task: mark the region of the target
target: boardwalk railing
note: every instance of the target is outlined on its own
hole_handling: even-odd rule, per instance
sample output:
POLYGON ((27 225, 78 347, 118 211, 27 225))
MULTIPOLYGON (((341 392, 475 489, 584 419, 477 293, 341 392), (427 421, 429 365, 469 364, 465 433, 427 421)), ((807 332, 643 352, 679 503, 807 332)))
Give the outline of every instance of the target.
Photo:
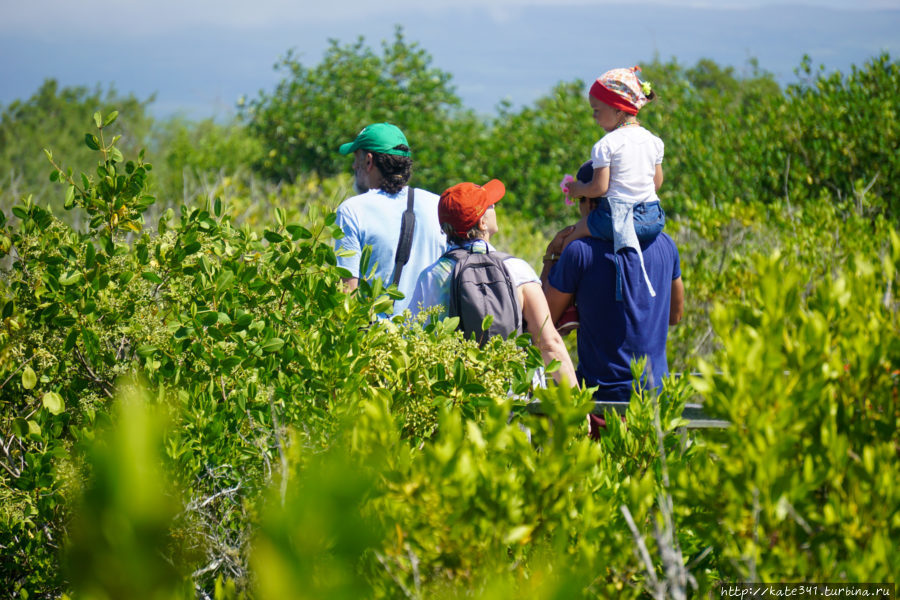
MULTIPOLYGON (((687 403, 681 416, 688 421, 686 428, 691 429, 718 428, 725 428, 731 424, 724 420, 714 419, 705 414, 701 403, 687 403)), ((598 415, 602 415, 607 411, 615 412, 621 415, 625 415, 629 406, 629 402, 598 401, 594 401, 594 407, 591 412, 598 415)), ((543 414, 540 401, 533 401, 526 405, 526 409, 533 414, 543 414)))

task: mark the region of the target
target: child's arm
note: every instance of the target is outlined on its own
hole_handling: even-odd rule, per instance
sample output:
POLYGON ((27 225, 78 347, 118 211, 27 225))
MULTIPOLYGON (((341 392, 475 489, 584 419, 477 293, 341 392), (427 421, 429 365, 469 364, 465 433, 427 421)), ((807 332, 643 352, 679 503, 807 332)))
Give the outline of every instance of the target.
POLYGON ((591 182, 586 184, 578 181, 574 181, 568 184, 570 195, 577 197, 595 198, 603 196, 607 193, 609 185, 610 173, 609 166, 605 167, 599 167, 594 169, 591 182))
POLYGON ((663 170, 661 164, 657 164, 655 169, 654 178, 655 191, 659 190, 663 182, 663 170))

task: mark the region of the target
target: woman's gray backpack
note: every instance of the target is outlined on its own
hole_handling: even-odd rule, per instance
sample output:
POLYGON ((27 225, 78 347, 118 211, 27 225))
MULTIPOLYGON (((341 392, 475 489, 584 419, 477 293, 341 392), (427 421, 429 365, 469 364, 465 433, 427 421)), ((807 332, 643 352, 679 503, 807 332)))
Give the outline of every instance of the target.
POLYGON ((449 308, 449 316, 460 318, 459 328, 468 340, 474 332, 476 341, 483 345, 491 336, 498 335, 506 337, 513 332, 520 334, 522 330, 522 322, 513 281, 504 263, 509 254, 495 251, 481 252, 472 252, 464 248, 455 248, 447 251, 444 255, 456 261, 451 276, 449 308), (482 323, 487 315, 493 315, 493 321, 486 331, 482 331, 482 323))

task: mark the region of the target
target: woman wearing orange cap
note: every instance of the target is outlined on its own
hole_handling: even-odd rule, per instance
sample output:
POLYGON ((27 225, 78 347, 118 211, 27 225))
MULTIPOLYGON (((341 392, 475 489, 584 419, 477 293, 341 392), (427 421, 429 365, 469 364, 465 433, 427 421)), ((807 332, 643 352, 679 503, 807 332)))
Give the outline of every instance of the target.
MULTIPOLYGON (((448 317, 451 300, 451 285, 458 249, 466 249, 469 253, 482 254, 497 252, 488 240, 499 230, 494 205, 505 195, 505 185, 495 178, 482 186, 467 182, 458 184, 443 191, 438 204, 438 219, 448 239, 449 250, 435 263, 420 273, 409 306, 414 315, 428 307, 443 306, 438 318, 448 317)), ((540 279, 531 266, 524 260, 504 254, 502 262, 515 296, 518 311, 525 323, 534 343, 540 350, 546 365, 557 359, 561 366, 553 373, 554 380, 561 385, 566 380, 571 387, 577 385, 574 366, 560 335, 553 326, 548 305, 542 289, 540 279)))

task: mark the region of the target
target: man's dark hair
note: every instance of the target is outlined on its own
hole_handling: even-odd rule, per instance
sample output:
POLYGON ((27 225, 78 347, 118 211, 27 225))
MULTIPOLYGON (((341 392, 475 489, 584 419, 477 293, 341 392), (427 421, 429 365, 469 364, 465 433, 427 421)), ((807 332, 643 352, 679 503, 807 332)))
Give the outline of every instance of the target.
MULTIPOLYGON (((381 153, 371 152, 373 159, 373 163, 382 175, 383 182, 381 188, 387 193, 393 195, 401 191, 403 187, 407 185, 412 172, 412 159, 409 157, 381 153)), ((394 147, 395 150, 410 151, 407 146, 402 144, 394 147)))

